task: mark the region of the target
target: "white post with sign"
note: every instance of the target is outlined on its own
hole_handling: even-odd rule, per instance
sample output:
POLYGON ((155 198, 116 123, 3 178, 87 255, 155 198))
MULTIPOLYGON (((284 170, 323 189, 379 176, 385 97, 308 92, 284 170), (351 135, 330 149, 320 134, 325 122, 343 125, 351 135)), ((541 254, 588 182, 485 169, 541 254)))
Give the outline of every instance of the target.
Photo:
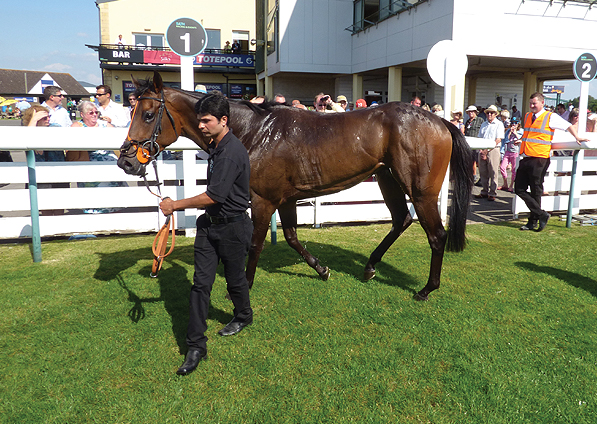
MULTIPOLYGON (((201 23, 189 18, 177 18, 169 26, 167 32, 167 41, 171 49, 176 53, 181 56, 181 89, 186 90, 193 91, 194 87, 194 69, 193 67, 194 57, 202 52, 206 48, 207 42, 207 34, 201 23)), ((183 173, 184 185, 183 184, 184 197, 190 197, 199 194, 196 184, 196 176, 194 170, 194 166, 189 166, 195 163, 195 151, 191 150, 183 150, 183 157, 184 169, 183 173)), ((188 209, 184 211, 185 221, 185 234, 188 238, 195 234, 194 225, 197 214, 197 209, 188 209)))
MULTIPOLYGON (((581 86, 579 104, 579 112, 578 133, 581 137, 586 135, 587 110, 588 104, 589 86, 589 82, 594 79, 597 74, 597 65, 595 56, 589 53, 584 53, 579 56, 575 62, 573 70, 576 78, 581 82, 581 86)), ((581 184, 576 184, 576 176, 582 177, 582 165, 585 151, 581 149, 574 152, 572 173, 567 217, 567 227, 571 226, 572 215, 578 214, 580 210, 581 184)))
MULTIPOLYGON (((468 68, 468 61, 467 57, 463 52, 459 50, 454 42, 450 40, 442 40, 434 45, 429 52, 427 60, 427 68, 430 75, 434 82, 439 85, 444 87, 444 118, 449 121, 449 115, 452 108, 452 87, 458 83, 464 76, 468 68)), ((447 214, 450 170, 449 165, 446 174, 440 194, 440 215, 443 222, 446 223, 447 214)))

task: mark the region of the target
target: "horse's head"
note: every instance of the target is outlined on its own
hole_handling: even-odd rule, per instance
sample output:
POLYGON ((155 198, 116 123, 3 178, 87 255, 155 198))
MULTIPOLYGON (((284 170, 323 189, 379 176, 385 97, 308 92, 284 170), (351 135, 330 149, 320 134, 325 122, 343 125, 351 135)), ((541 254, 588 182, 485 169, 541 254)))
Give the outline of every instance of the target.
POLYGON ((138 101, 134 110, 126 140, 120 149, 121 153, 117 163, 127 174, 136 175, 144 175, 146 165, 157 157, 164 148, 174 142, 178 137, 175 121, 167 107, 162 79, 158 72, 154 72, 154 79, 140 82, 133 78, 133 82, 137 88, 137 95, 138 101))

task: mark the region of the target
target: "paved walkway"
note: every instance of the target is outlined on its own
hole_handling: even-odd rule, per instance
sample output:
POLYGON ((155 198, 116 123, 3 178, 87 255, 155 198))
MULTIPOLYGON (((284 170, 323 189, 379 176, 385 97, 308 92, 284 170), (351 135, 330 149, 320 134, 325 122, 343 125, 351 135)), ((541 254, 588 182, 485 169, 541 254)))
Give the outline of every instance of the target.
MULTIPOLYGON (((509 220, 513 219, 512 208, 512 202, 515 195, 510 192, 498 190, 498 196, 495 201, 489 201, 486 199, 478 199, 473 197, 467 221, 468 224, 481 223, 489 223, 509 220)), ((481 193, 481 187, 474 186, 473 191, 473 195, 481 193)), ((500 175, 499 182, 500 187, 502 183, 502 179, 500 175)), ((510 180, 510 175, 508 171, 508 180, 510 180)))

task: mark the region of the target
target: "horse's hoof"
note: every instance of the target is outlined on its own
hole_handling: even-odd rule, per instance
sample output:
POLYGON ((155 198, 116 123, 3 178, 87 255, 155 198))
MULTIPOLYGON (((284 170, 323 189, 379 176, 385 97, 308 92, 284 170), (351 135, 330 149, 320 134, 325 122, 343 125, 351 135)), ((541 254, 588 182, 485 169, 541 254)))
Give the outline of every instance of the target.
POLYGON ((368 281, 374 278, 376 274, 374 269, 371 270, 365 270, 364 273, 364 281, 368 281))
POLYGON ((419 301, 428 301, 428 297, 427 295, 423 295, 420 293, 416 293, 414 296, 414 300, 419 301))
POLYGON ((329 279, 330 275, 330 271, 328 267, 324 267, 324 269, 320 276, 323 281, 327 281, 329 279))

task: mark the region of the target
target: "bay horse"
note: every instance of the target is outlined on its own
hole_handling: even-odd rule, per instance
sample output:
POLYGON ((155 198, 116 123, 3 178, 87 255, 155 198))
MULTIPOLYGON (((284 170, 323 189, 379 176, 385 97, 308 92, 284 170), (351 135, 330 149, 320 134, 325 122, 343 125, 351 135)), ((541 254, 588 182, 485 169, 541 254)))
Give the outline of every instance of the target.
MULTIPOLYGON (((253 284, 258 260, 262 250, 272 214, 278 210, 286 240, 325 281, 329 276, 329 270, 304 248, 297 239, 297 201, 337 192, 352 187, 375 173, 392 221, 392 228, 370 257, 365 267, 364 279, 369 280, 375 276, 375 266, 393 243, 414 222, 407 208, 406 194, 410 198, 422 227, 426 232, 432 252, 430 271, 427 283, 414 297, 418 300, 427 300, 430 292, 439 288, 444 249, 462 251, 465 245, 465 228, 473 182, 471 151, 462 133, 451 123, 418 107, 406 103, 394 102, 371 108, 342 113, 321 113, 274 104, 258 105, 245 101, 230 100, 229 126, 247 149, 251 165, 251 205, 254 230, 246 271, 249 284, 253 284), (449 213, 449 230, 445 230, 438 211, 438 196, 449 165, 451 169, 453 190, 449 213)), ((204 94, 165 87, 159 74, 155 72, 152 80, 136 81, 138 100, 126 140, 122 146, 118 165, 128 174, 144 176, 146 164, 180 136, 186 136, 207 152, 207 142, 199 129, 194 105, 204 94)))

